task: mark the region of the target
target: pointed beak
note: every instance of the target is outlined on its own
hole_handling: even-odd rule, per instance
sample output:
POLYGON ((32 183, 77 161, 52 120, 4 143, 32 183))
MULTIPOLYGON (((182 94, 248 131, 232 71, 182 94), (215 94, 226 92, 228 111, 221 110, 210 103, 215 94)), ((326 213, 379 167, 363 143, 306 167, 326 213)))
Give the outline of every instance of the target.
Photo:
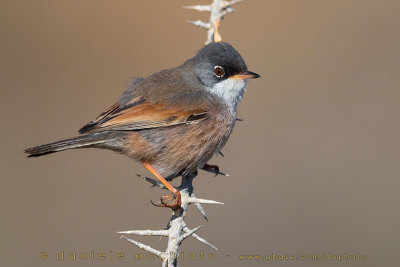
POLYGON ((262 77, 258 74, 250 71, 246 71, 244 72, 243 72, 239 74, 229 77, 229 79, 239 79, 244 80, 256 78, 262 77))

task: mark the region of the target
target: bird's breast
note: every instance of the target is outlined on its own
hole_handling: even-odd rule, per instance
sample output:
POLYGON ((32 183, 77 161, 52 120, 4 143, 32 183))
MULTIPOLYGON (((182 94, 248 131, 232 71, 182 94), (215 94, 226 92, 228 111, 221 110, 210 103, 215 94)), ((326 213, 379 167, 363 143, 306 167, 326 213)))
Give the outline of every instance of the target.
POLYGON ((159 172, 167 172, 169 173, 178 172, 182 170, 195 171, 209 161, 212 156, 220 151, 227 141, 231 133, 235 123, 236 115, 226 110, 213 113, 207 118, 197 123, 160 128, 141 131, 134 134, 134 138, 130 142, 130 150, 131 156, 139 160, 152 163, 159 172))

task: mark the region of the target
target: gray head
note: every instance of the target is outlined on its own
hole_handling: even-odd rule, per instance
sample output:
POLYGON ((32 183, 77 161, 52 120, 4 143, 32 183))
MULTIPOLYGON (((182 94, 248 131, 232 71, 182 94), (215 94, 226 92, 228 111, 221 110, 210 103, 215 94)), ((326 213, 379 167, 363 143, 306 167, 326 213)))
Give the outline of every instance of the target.
POLYGON ((205 87, 207 91, 216 96, 221 98, 228 105, 236 108, 237 103, 240 101, 246 86, 246 80, 250 78, 256 78, 260 77, 258 74, 248 71, 246 64, 241 56, 230 44, 222 42, 208 44, 199 51, 196 56, 184 63, 191 65, 199 82, 205 87))

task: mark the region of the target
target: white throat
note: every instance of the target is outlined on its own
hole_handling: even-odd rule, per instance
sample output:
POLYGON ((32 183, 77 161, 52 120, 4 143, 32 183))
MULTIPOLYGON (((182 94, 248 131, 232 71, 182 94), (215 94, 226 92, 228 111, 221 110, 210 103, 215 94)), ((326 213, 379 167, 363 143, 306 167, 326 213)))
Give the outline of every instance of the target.
POLYGON ((214 95, 222 99, 227 106, 232 110, 230 111, 236 112, 237 105, 242 98, 244 91, 245 91, 247 82, 245 80, 239 79, 231 79, 227 79, 222 81, 216 84, 212 87, 207 88, 208 91, 214 95))

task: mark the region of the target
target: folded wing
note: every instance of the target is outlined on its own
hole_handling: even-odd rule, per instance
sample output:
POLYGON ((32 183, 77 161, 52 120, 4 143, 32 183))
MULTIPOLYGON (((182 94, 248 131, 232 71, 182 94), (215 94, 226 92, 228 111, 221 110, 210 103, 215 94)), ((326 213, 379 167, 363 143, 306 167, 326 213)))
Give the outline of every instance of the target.
POLYGON ((152 103, 150 102, 142 96, 133 99, 124 105, 122 107, 120 102, 118 102, 102 113, 95 119, 83 127, 79 131, 80 133, 110 131, 133 131, 152 128, 165 127, 182 124, 196 123, 206 118, 207 116, 207 107, 197 104, 195 108, 188 109, 183 106, 177 105, 170 105, 167 103, 152 103))

